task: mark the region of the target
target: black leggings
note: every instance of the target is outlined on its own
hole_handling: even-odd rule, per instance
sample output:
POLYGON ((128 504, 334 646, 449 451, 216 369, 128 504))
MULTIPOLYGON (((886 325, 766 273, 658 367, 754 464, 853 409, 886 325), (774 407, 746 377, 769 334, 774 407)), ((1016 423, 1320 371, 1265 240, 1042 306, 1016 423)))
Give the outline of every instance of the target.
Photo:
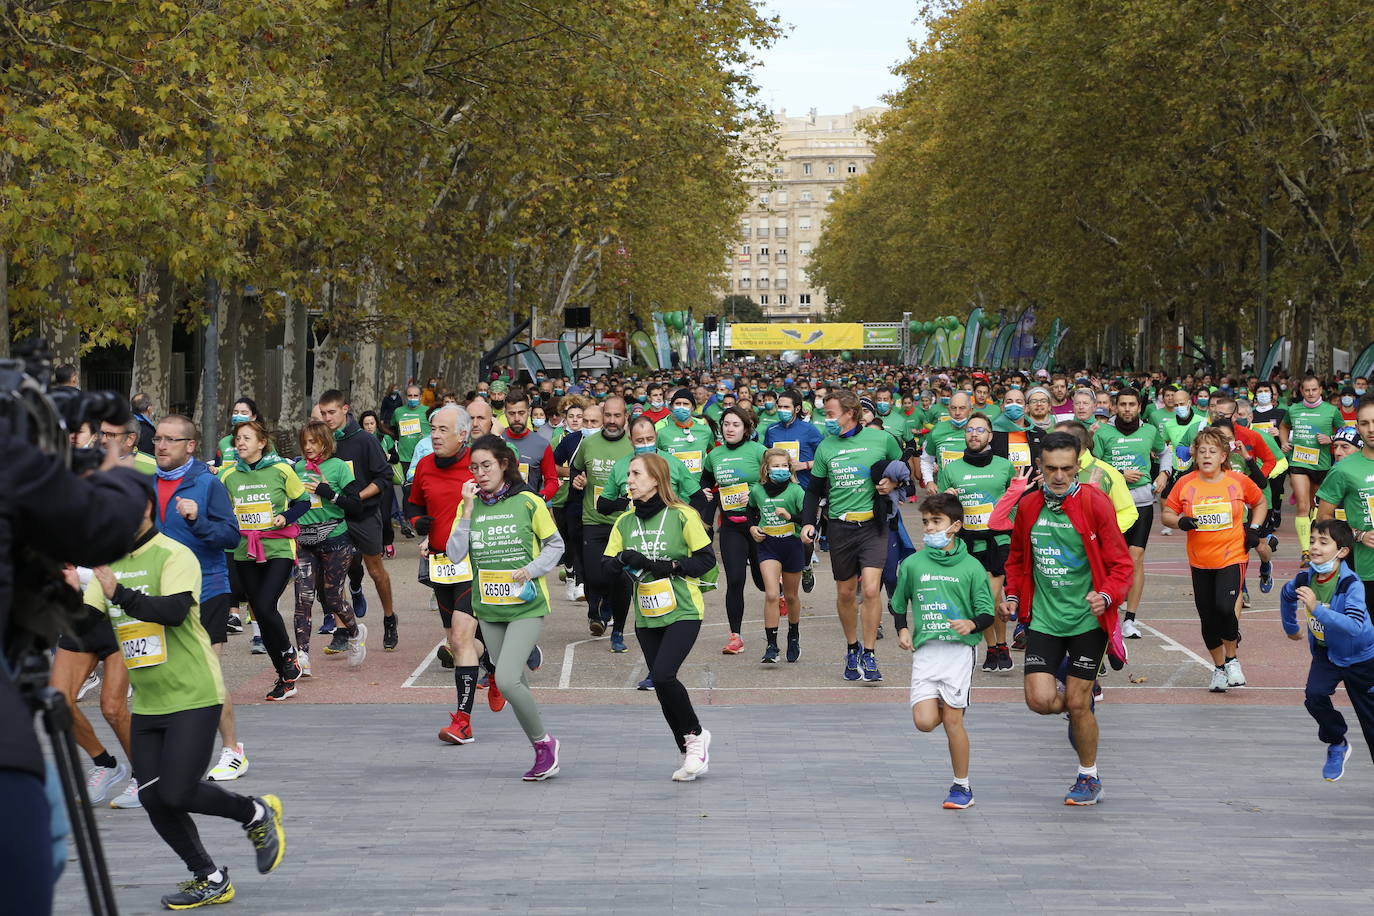
POLYGON ((255 806, 251 798, 229 792, 216 783, 202 781, 211 758, 222 707, 216 705, 161 715, 133 715, 131 719, 132 762, 139 789, 139 799, 156 831, 196 876, 203 877, 215 871, 217 866, 205 851, 191 815, 195 813, 227 818, 245 825, 255 816, 255 806))
POLYGON ((278 674, 283 671, 283 660, 291 650, 291 640, 284 622, 277 608, 277 604, 294 574, 295 562, 294 558, 271 558, 260 564, 250 559, 235 561, 235 566, 254 618, 259 624, 264 645, 278 674))
POLYGON ((566 568, 576 566, 575 558, 578 552, 573 546, 574 542, 570 537, 567 528, 567 506, 551 506, 551 511, 558 531, 564 542, 565 547, 560 563, 566 568))
POLYGON ((1238 639, 1239 627, 1235 608, 1242 581, 1242 566, 1238 564, 1219 569, 1191 569, 1195 604, 1200 619, 1203 642, 1209 651, 1218 648, 1225 642, 1234 642, 1238 639))
POLYGON ((583 543, 584 547, 583 570, 586 577, 585 585, 589 600, 589 619, 593 612, 591 597, 594 592, 611 610, 614 632, 623 633, 629 610, 632 588, 630 577, 624 573, 608 578, 605 573, 602 561, 609 539, 612 526, 601 524, 583 525, 583 543))
POLYGON ((1284 487, 1289 475, 1287 470, 1277 477, 1269 479, 1270 505, 1269 514, 1272 518, 1266 516, 1266 523, 1272 522, 1272 529, 1276 532, 1281 522, 1284 487))
POLYGON ((723 521, 719 531, 720 556, 723 562, 726 584, 725 600, 727 617, 731 633, 741 633, 745 605, 744 592, 747 571, 751 573, 754 585, 760 591, 765 590, 758 562, 757 543, 748 535, 749 526, 723 521))
POLYGON ((679 620, 665 627, 636 626, 635 634, 649 666, 649 674, 663 713, 680 751, 686 753, 684 735, 701 734, 701 727, 686 687, 678 678, 678 671, 693 648, 701 627, 701 620, 679 620))

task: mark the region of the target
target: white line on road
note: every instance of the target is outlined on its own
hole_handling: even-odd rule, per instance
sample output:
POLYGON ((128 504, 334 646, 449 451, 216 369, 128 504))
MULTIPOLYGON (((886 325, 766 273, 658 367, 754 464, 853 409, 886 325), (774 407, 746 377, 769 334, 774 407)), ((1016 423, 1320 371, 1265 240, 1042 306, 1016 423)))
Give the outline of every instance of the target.
POLYGON ((410 688, 415 686, 415 682, 427 669, 430 665, 437 657, 437 650, 442 643, 436 643, 435 645, 406 680, 402 684, 402 688, 410 688))
POLYGON ((1182 652, 1210 671, 1214 669, 1214 664, 1172 638, 1157 629, 1137 620, 1137 627, 1154 635, 1164 643, 1162 648, 1169 651, 1182 652))

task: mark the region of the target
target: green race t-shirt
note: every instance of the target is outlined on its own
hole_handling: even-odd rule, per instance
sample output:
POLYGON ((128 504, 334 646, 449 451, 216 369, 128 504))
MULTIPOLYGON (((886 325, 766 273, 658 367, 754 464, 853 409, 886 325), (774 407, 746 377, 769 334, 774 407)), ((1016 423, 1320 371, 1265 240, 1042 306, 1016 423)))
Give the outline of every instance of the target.
MULTIPOLYGON (((1334 464, 1316 494, 1318 499, 1344 510, 1347 523, 1356 531, 1374 530, 1374 461, 1359 453, 1355 453, 1334 464)), ((1362 580, 1374 580, 1374 549, 1357 542, 1353 549, 1353 569, 1362 580)))
POLYGON ((955 541, 955 547, 949 551, 923 548, 902 561, 897 571, 897 581, 892 598, 892 609, 899 614, 905 614, 911 605, 913 612, 910 618, 913 648, 930 641, 957 642, 974 646, 983 639, 980 633, 960 634, 950 628, 950 622, 959 619, 973 620, 979 614, 993 614, 993 601, 988 576, 981 563, 971 555, 961 541, 955 541))
POLYGON ((1191 447, 1197 433, 1203 427, 1204 419, 1195 410, 1189 421, 1181 424, 1175 414, 1170 414, 1160 420, 1159 429, 1167 447, 1174 451, 1173 472, 1175 477, 1180 476, 1192 467, 1191 447), (1177 451, 1185 446, 1189 452, 1188 458, 1181 458, 1177 451))
POLYGON ((816 448, 812 473, 814 478, 826 478, 829 483, 828 508, 827 513, 829 518, 859 521, 871 518, 874 510, 875 486, 871 478, 871 466, 880 461, 892 461, 901 457, 901 449, 893 436, 876 428, 861 428, 850 437, 828 436, 816 448))
POLYGON ((109 616, 122 652, 134 691, 132 712, 142 715, 161 715, 223 704, 225 693, 220 666, 200 620, 201 568, 190 549, 159 532, 129 554, 109 565, 120 585, 150 596, 158 597, 189 593, 195 601, 183 622, 173 627, 134 619, 106 597, 98 580, 92 579, 85 592, 84 603, 109 616))
POLYGON ((599 431, 590 435, 584 434, 571 464, 572 477, 584 471, 587 477, 582 514, 584 524, 600 524, 611 525, 615 518, 601 514, 596 508, 596 501, 603 493, 615 464, 622 458, 633 455, 633 448, 628 434, 622 434, 620 438, 612 441, 604 438, 599 431))
MULTIPOLYGON (((668 559, 682 560, 711 543, 697 512, 686 506, 667 507, 648 520, 640 519, 633 510, 625 513, 614 523, 604 556, 614 557, 624 550, 635 550, 651 560, 668 559)), ((635 583, 632 599, 636 627, 659 628, 684 619, 704 619, 704 604, 699 583, 695 578, 679 576, 660 578, 646 575, 635 583)))
POLYGON ((547 585, 542 577, 533 581, 535 595, 529 602, 521 599, 523 585, 512 581, 511 573, 529 564, 539 555, 542 542, 558 532, 552 516, 541 498, 529 490, 521 490, 489 506, 479 499, 474 501, 470 525, 468 554, 474 577, 472 596, 473 613, 480 620, 499 622, 544 616, 550 612, 547 585))
MULTIPOLYGON (((346 462, 331 456, 319 465, 319 474, 309 471, 303 458, 295 462, 294 469, 303 484, 324 481, 336 493, 340 493, 356 479, 346 462)), ((298 520, 301 525, 317 524, 337 519, 338 523, 330 532, 329 537, 336 537, 346 533, 348 529, 343 510, 331 501, 326 501, 310 493, 311 508, 298 520)))
POLYGON ((750 503, 759 513, 759 526, 765 535, 779 537, 798 536, 800 529, 800 521, 806 492, 796 482, 791 482, 777 496, 770 496, 762 484, 757 483, 749 486, 750 503), (778 513, 781 509, 788 513, 787 519, 778 513))
POLYGON ((1131 489, 1152 486, 1151 469, 1152 458, 1161 454, 1165 447, 1164 438, 1158 427, 1142 422, 1133 433, 1124 433, 1113 425, 1104 423, 1098 428, 1093 441, 1093 454, 1123 473, 1131 469, 1138 470, 1142 476, 1134 483, 1127 483, 1131 489))
POLYGON ((714 442, 714 435, 709 424, 704 419, 694 418, 691 426, 683 428, 670 416, 661 420, 656 424, 657 436, 657 443, 659 450, 671 454, 684 464, 692 474, 698 480, 705 465, 705 459, 714 442))
POLYGON ((1091 572, 1081 535, 1076 531, 1067 515, 1044 506, 1031 528, 1030 536, 1033 567, 1034 594, 1030 629, 1053 636, 1071 636, 1090 631, 1099 625, 1087 604, 1086 595, 1092 589, 1091 572))
MULTIPOLYGON (((960 458, 939 470, 936 477, 936 488, 941 491, 954 490, 964 508, 963 530, 973 533, 986 534, 990 529, 990 521, 995 503, 1006 493, 1016 469, 1008 459, 993 455, 988 465, 980 468, 960 458)), ((1010 534, 1002 534, 995 537, 996 545, 1010 544, 1010 534)), ((994 541, 979 539, 972 542, 980 552, 994 541)))
MULTIPOLYGON (((657 454, 664 459, 669 469, 671 486, 675 493, 685 502, 700 490, 698 478, 691 473, 683 463, 668 453, 660 449, 657 454)), ((629 466, 634 455, 630 454, 617 460, 606 481, 603 494, 610 498, 619 499, 628 498, 627 476, 629 466)))
POLYGON ((1291 452, 1289 458, 1291 467, 1319 471, 1329 469, 1332 464, 1331 445, 1318 443, 1316 436, 1321 435, 1330 436, 1344 425, 1341 415, 1333 405, 1323 402, 1314 407, 1307 407, 1304 402, 1299 401, 1287 409, 1286 425, 1291 429, 1288 441, 1291 452))
POLYGON ((401 463, 408 466, 412 459, 415 447, 420 440, 430 435, 430 424, 428 418, 428 409, 422 405, 414 408, 406 406, 398 407, 393 414, 392 423, 397 431, 396 447, 401 463))
MULTIPOLYGON (((271 531, 273 517, 284 513, 290 503, 302 497, 306 492, 290 463, 284 460, 246 471, 240 471, 235 463, 228 464, 220 471, 220 478, 227 490, 241 531, 271 531)), ((266 559, 283 558, 294 559, 296 555, 295 538, 266 538, 261 541, 266 559)), ((248 560, 246 534, 234 552, 235 560, 248 560)))
POLYGON ((749 501, 749 485, 759 482, 759 472, 766 448, 756 441, 747 441, 734 448, 722 444, 708 453, 704 468, 714 476, 718 490, 718 504, 724 513, 743 512, 749 501))

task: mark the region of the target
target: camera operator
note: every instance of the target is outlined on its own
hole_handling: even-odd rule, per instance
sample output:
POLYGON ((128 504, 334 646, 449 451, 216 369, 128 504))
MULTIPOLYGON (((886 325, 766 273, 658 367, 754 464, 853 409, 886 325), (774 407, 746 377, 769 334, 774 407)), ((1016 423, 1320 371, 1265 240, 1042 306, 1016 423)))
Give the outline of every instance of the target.
POLYGON ((60 456, 50 455, 12 433, 8 424, 0 424, 0 651, 5 659, 0 669, 0 810, 5 811, 6 827, 0 834, 0 885, 5 888, 7 913, 49 913, 53 887, 53 862, 50 835, 50 809, 44 790, 44 760, 34 728, 34 714, 22 695, 16 677, 23 653, 33 644, 33 636, 24 625, 24 608, 15 604, 17 589, 28 594, 37 565, 29 556, 21 562, 15 553, 21 548, 92 568, 110 562, 130 552, 144 512, 147 488, 134 471, 116 466, 119 455, 110 440, 100 472, 82 478, 69 469, 60 456))

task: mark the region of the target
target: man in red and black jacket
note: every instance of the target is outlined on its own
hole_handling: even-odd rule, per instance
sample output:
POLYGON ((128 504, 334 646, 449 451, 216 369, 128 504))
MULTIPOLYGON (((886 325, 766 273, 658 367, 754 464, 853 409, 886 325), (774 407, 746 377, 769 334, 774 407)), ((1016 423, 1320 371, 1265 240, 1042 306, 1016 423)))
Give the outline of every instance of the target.
POLYGON ((1070 713, 1070 739, 1079 757, 1078 779, 1064 799, 1070 805, 1094 805, 1103 795, 1096 767, 1098 729, 1093 710, 1092 688, 1105 654, 1110 654, 1115 666, 1126 658, 1116 609, 1132 583, 1133 565, 1110 499, 1096 487, 1078 485, 1080 444, 1073 435, 1057 431, 1042 438, 1039 462, 1043 485, 1019 498, 1006 566, 1005 598, 1000 610, 1005 620, 1015 616, 1028 623, 1025 653, 1025 697, 1028 708, 1043 715, 1070 713), (1067 662, 1062 695, 1055 680, 1067 662))

